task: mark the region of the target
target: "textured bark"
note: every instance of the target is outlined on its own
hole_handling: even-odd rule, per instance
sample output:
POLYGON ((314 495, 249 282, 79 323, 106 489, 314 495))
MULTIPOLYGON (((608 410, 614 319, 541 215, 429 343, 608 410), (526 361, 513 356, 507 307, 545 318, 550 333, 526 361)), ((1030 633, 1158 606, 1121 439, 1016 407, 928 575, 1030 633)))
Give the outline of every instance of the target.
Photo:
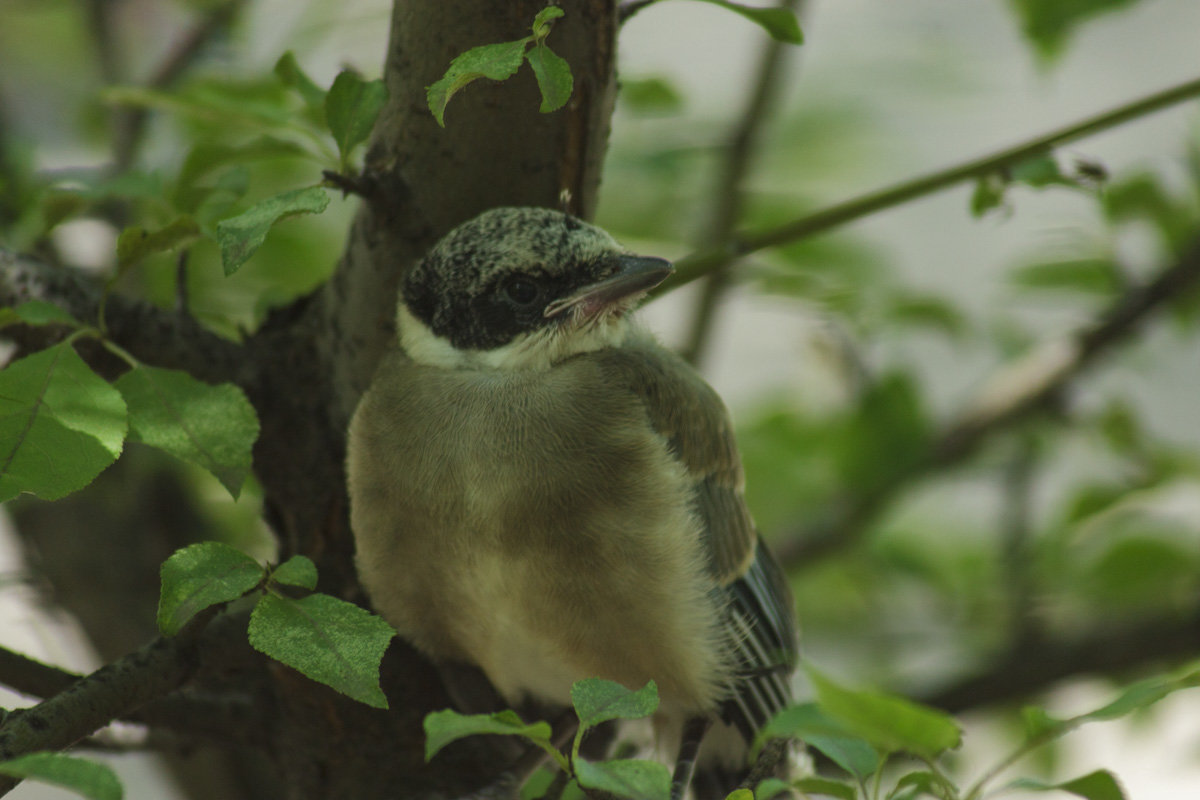
MULTIPOLYGON (((106 314, 111 338, 148 364, 185 369, 209 382, 232 381, 243 387, 258 412, 262 428, 255 450, 255 471, 262 484, 267 518, 279 539, 282 555, 301 552, 318 562, 322 591, 362 602, 354 574, 343 470, 345 425, 392 335, 396 288, 403 273, 441 234, 485 209, 503 205, 561 207, 588 218, 593 213, 615 91, 614 59, 617 24, 614 0, 583 0, 568 5, 547 43, 571 64, 576 87, 567 106, 551 114, 539 114, 540 97, 528 66, 504 84, 481 80, 453 98, 440 129, 425 105, 425 88, 439 78, 454 57, 473 46, 522 38, 545 0, 396 0, 384 73, 390 96, 370 147, 362 185, 369 187, 334 278, 317 292, 273 313, 258 332, 238 344, 205 332, 190 317, 111 297, 106 314)), ((392 709, 385 713, 354 702, 279 665, 251 655, 232 672, 192 680, 191 696, 235 692, 257 722, 253 737, 205 733, 234 752, 257 744, 278 768, 281 797, 310 798, 454 797, 493 783, 509 757, 483 738, 456 744, 425 765, 421 722, 426 712, 450 705, 436 671, 405 644, 396 642, 384 662, 384 684, 392 709)), ((0 304, 36 298, 58 303, 83 320, 94 320, 101 285, 89 277, 0 252, 0 304)), ((34 348, 48 344, 43 331, 15 330, 19 347, 34 348)), ((92 362, 106 374, 120 367, 99 355, 92 362)))

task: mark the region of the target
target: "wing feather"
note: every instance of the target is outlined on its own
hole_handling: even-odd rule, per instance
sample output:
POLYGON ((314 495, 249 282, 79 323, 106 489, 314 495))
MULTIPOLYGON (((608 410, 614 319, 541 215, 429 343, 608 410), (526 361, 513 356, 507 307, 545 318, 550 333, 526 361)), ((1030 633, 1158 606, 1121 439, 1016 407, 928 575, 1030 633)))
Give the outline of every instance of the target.
POLYGON ((728 413, 718 395, 685 362, 648 338, 607 352, 604 358, 613 380, 621 382, 641 398, 650 423, 691 477, 693 506, 703 525, 704 543, 715 588, 722 596, 726 629, 736 668, 729 694, 722 707, 722 717, 749 742, 770 717, 791 701, 790 677, 798 659, 797 630, 793 599, 784 573, 758 535, 743 496, 744 477, 728 413))

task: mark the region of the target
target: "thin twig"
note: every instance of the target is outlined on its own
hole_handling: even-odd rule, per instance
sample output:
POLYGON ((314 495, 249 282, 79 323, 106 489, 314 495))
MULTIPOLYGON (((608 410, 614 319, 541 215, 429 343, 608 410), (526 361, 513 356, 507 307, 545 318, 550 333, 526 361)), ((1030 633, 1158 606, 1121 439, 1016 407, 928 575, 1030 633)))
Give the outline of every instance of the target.
POLYGON ((81 675, 44 663, 6 648, 0 647, 0 683, 20 693, 41 698, 49 697, 67 688, 81 678, 81 675))
POLYGON ((964 461, 987 439, 1014 426, 1060 394, 1108 349, 1129 339, 1143 322, 1200 283, 1200 237, 1196 238, 1176 262, 1146 284, 1127 290, 1088 327, 1069 337, 1039 348, 1014 364, 1003 367, 965 411, 930 438, 924 459, 897 471, 861 494, 848 496, 834 506, 828 518, 815 524, 793 529, 779 537, 775 550, 781 561, 790 568, 808 566, 855 543, 864 536, 868 526, 903 489, 924 478, 964 461))
POLYGON ((1037 444, 1029 434, 1022 436, 1002 475, 1001 537, 1003 544, 1002 567, 1005 573, 1004 583, 1008 593, 1010 630, 1009 638, 1013 643, 1031 641, 1040 638, 1032 616, 1033 598, 1031 551, 1031 528, 1034 476, 1037 464, 1037 444))
MULTIPOLYGON (((793 46, 770 37, 764 44, 748 102, 732 131, 719 171, 713 194, 714 201, 701 244, 704 249, 722 249, 730 238, 741 216, 743 205, 743 186, 769 113, 776 105, 787 60, 784 54, 793 46)), ((710 339, 717 307, 729 284, 728 263, 709 273, 693 314, 691 330, 680 355, 693 364, 698 363, 710 339)), ((782 0, 778 6, 793 12, 800 0, 782 0)))
POLYGON ((1089 136, 1168 107, 1200 96, 1200 77, 1171 88, 1138 99, 1111 110, 1079 121, 989 155, 927 173, 828 207, 774 228, 735 237, 724 247, 699 250, 677 261, 675 274, 658 288, 655 294, 675 289, 718 269, 747 254, 819 233, 971 179, 995 173, 1014 164, 1069 142, 1089 136))
MULTIPOLYGON (((162 62, 154 71, 147 83, 148 88, 161 90, 173 86, 194 64, 210 42, 219 34, 228 28, 243 5, 245 0, 230 0, 210 11, 175 43, 162 62)), ((148 110, 140 105, 117 108, 114 113, 113 170, 117 175, 127 170, 132 165, 141 142, 148 116, 148 110)), ((110 83, 118 82, 120 78, 108 78, 110 83)), ((102 0, 97 0, 101 6, 106 4, 102 0)))

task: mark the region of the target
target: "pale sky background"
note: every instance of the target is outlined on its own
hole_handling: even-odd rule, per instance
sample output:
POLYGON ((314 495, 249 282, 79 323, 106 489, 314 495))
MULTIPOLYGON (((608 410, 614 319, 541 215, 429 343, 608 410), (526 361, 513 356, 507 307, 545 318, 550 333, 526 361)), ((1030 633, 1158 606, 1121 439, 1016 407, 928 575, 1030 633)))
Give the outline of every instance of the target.
MULTIPOLYGON (((1131 10, 1099 18, 1077 30, 1062 61, 1051 69, 1038 69, 1002 0, 817 0, 809 3, 804 24, 807 40, 795 61, 796 82, 788 92, 789 107, 801 110, 811 97, 864 94, 876 127, 863 135, 875 153, 865 168, 839 185, 806 187, 833 201, 1000 147, 1200 75, 1200 3, 1195 0, 1142 0, 1131 10)), ((972 221, 967 211, 970 188, 964 186, 862 221, 854 228, 885 249, 906 279, 979 311, 1013 296, 1001 277, 1026 252, 1091 219, 1087 202, 1065 192, 1019 193, 1013 216, 972 221)), ((734 113, 762 36, 757 28, 713 6, 679 1, 662 3, 639 14, 621 35, 621 70, 626 76, 668 75, 682 88, 691 114, 720 120, 734 113)), ((1161 702, 1151 724, 1097 723, 1066 739, 1059 775, 1068 779, 1105 766, 1119 774, 1131 800, 1180 800, 1200 796, 1200 692, 1193 690, 1161 702)), ((727 308, 707 375, 737 414, 770 391, 811 391, 816 367, 806 354, 811 325, 788 303, 739 293, 727 308)), ((271 0, 255 5, 241 58, 266 70, 284 49, 294 49, 305 67, 323 84, 347 61, 375 75, 386 43, 387 5, 383 0, 350 0, 334 3, 271 0)), ((1200 441, 1200 354, 1177 347, 1150 367, 1110 369, 1088 383, 1099 394, 1108 386, 1132 387, 1156 429, 1195 444, 1200 441)), ((1082 141, 1066 150, 1099 160, 1118 173, 1139 163, 1163 167, 1179 157, 1186 133, 1198 124, 1195 102, 1082 141)), ((0 612, 4 644, 68 667, 85 670, 97 664, 70 623, 29 607, 27 590, 0 583, 0 612)), ((951 407, 969 395, 991 366, 949 370, 935 347, 914 356, 937 388, 938 407, 951 407)), ((175 797, 163 774, 144 757, 114 757, 130 799, 175 797)), ((969 778, 993 760, 996 731, 982 719, 968 728, 964 756, 969 778)), ((688 307, 687 293, 681 291, 648 309, 649 322, 669 340, 676 336, 680 310, 688 307)), ((1066 687, 1054 700, 1063 713, 1090 710, 1109 696, 1098 684, 1066 687)), ((0 575, 18 569, 16 548, 5 530, 0 533, 0 575)), ((75 796, 27 783, 9 796, 19 800, 75 796)), ((1056 330, 1069 322, 1049 313, 1045 325, 1056 330)), ((618 117, 615 136, 622 137, 627 122, 618 117)))

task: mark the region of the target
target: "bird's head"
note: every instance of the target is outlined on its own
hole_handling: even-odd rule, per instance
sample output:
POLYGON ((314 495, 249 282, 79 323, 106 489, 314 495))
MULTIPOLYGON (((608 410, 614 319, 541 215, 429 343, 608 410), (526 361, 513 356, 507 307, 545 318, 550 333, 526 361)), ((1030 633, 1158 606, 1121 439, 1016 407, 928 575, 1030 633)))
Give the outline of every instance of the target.
POLYGON ((607 232, 560 212, 538 208, 498 208, 486 212, 452 230, 410 271, 401 287, 398 320, 401 345, 415 361, 452 368, 544 369, 572 355, 621 344, 627 331, 626 314, 645 293, 663 281, 673 269, 664 259, 628 255, 607 232))

